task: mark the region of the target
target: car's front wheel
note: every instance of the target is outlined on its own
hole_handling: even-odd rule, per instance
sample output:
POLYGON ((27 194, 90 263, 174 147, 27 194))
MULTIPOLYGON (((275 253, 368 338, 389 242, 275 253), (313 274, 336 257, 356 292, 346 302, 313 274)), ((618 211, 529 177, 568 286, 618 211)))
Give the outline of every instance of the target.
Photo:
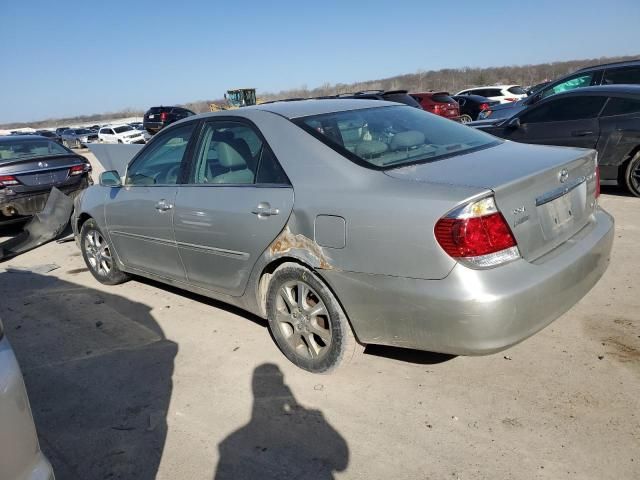
POLYGON ((313 373, 324 373, 334 369, 343 361, 350 361, 356 352, 364 349, 356 341, 346 316, 334 295, 318 276, 303 266, 293 263, 286 263, 276 269, 270 281, 267 296, 267 313, 270 329, 277 344, 286 357, 297 366, 313 373))
POLYGON ((630 193, 631 193, 635 196, 640 197, 640 151, 626 164, 626 168, 623 167, 622 172, 623 178, 620 179, 620 183, 624 184, 630 193))
POLYGON ((96 279, 101 283, 108 285, 114 285, 122 283, 129 279, 129 275, 119 269, 115 261, 112 247, 100 230, 95 220, 89 219, 82 225, 80 236, 80 244, 83 257, 89 270, 96 279))

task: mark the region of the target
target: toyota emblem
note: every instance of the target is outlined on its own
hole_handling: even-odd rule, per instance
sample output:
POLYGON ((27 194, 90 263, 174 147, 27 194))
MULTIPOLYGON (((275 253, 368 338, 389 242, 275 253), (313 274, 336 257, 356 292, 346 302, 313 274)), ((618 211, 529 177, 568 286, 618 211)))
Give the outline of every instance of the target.
POLYGON ((569 178, 569 173, 567 169, 565 168, 564 168, 560 171, 559 176, 559 180, 561 183, 565 183, 569 178))

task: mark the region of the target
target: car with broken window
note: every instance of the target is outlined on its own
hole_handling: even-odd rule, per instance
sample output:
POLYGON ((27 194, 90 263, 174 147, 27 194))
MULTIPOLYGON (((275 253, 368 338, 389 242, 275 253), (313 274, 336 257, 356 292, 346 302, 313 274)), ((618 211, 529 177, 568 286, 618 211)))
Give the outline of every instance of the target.
POLYGON ((92 167, 88 160, 51 139, 33 135, 0 137, 0 224, 16 220, 20 221, 42 211, 53 187, 70 196, 74 196, 92 183, 90 174, 92 167))
POLYGON ((381 344, 461 355, 487 354, 502 350, 536 333, 572 307, 600 279, 608 264, 613 238, 613 218, 598 205, 597 161, 594 150, 540 146, 508 142, 417 108, 379 100, 325 99, 273 103, 189 117, 162 130, 132 158, 124 172, 104 171, 99 182, 76 199, 72 225, 86 265, 97 280, 107 285, 125 282, 132 274, 150 278, 235 305, 266 319, 276 343, 290 361, 311 372, 328 372, 366 344, 381 344))

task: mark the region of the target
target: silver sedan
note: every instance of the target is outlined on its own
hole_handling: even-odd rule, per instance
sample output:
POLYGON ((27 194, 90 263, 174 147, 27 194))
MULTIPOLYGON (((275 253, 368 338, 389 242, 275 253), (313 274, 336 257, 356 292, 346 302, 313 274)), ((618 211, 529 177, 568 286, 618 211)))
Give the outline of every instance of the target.
POLYGON ((2 322, 0 322, 0 443, 2 451, 0 453, 0 477, 4 480, 54 480, 54 475, 50 464, 41 451, 39 447, 38 439, 21 372, 14 354, 8 341, 4 335, 2 322))
POLYGON ((97 142, 98 136, 95 131, 83 128, 76 129, 66 129, 61 135, 63 145, 69 148, 78 148, 86 147, 88 143, 97 142))
POLYGON ((116 285, 135 273, 233 304, 265 318, 281 351, 296 365, 313 372, 329 371, 365 344, 383 344, 455 354, 486 354, 502 350, 539 331, 574 305, 599 279, 607 267, 613 238, 613 218, 598 206, 599 188, 595 152, 583 149, 536 146, 507 142, 423 111, 387 102, 358 100, 312 100, 268 104, 187 118, 162 131, 132 159, 124 173, 107 172, 77 200, 73 226, 86 263, 99 282, 116 285))

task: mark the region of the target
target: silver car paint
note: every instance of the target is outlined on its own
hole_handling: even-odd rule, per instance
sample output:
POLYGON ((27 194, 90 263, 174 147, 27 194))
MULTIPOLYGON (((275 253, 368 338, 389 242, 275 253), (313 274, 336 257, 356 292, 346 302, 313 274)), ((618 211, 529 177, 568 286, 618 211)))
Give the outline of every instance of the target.
POLYGON ((0 443, 1 447, 0 462, 0 478, 4 480, 50 480, 54 478, 51 466, 40 450, 37 436, 21 372, 8 340, 0 337, 0 443))
MULTIPOLYGON (((201 250, 209 268, 213 269, 227 262, 223 269, 229 277, 224 286, 207 279, 204 269, 192 280, 184 267, 173 266, 170 272, 152 271, 148 264, 131 266, 124 258, 132 252, 122 252, 116 243, 116 256, 122 269, 153 278, 236 305, 263 316, 265 288, 271 265, 283 259, 295 259, 313 268, 333 287, 346 312, 359 339, 372 343, 382 343, 456 353, 479 353, 505 347, 531 334, 572 306, 602 274, 611 248, 612 219, 594 208, 589 221, 599 226, 594 231, 597 238, 578 242, 580 249, 571 249, 575 269, 556 261, 545 264, 546 275, 554 278, 554 293, 578 285, 575 295, 556 296, 549 311, 538 315, 519 306, 523 299, 528 302, 545 289, 543 270, 534 268, 525 259, 483 273, 459 265, 440 248, 433 235, 433 226, 438 219, 457 206, 490 193, 493 184, 489 179, 517 156, 522 164, 534 163, 546 155, 553 157, 548 165, 560 164, 562 159, 584 157, 584 151, 553 153, 545 148, 506 144, 485 150, 496 172, 474 169, 484 181, 459 183, 447 168, 447 161, 432 163, 432 173, 443 167, 449 177, 447 181, 390 174, 364 168, 349 161, 290 122, 286 117, 385 105, 379 101, 344 100, 296 102, 259 106, 189 118, 171 126, 203 118, 240 117, 252 121, 264 135, 291 181, 295 198, 286 222, 287 213, 266 219, 252 218, 254 228, 261 229, 265 222, 284 223, 283 231, 270 243, 261 234, 253 245, 248 238, 243 248, 228 249, 214 234, 208 235, 206 229, 217 228, 228 235, 234 222, 210 212, 202 231, 184 229, 180 241, 201 250), (320 245, 316 240, 324 235, 315 231, 319 215, 345 219, 345 245, 341 248, 320 245), (475 317, 480 325, 488 323, 496 336, 489 347, 484 344, 469 348, 470 338, 460 338, 466 325, 472 337, 479 328, 470 323, 475 317), (480 293, 504 285, 516 286, 502 295, 492 294, 499 301, 486 303, 473 297, 473 286, 480 293), (240 265, 238 258, 229 262, 229 255, 249 255, 240 270, 233 272, 233 264, 240 265), (422 282, 419 288, 403 289, 410 282, 422 282), (457 315, 462 323, 451 323, 446 320, 457 315), (420 326, 426 329, 420 336, 413 331, 420 326), (386 299, 384 309, 374 298, 386 299), (600 262, 581 261, 597 257, 600 262), (503 311, 510 312, 517 322, 503 311)), ((77 208, 74 229, 78 231, 78 223, 91 215, 115 244, 113 230, 123 226, 111 224, 104 218, 119 190, 147 189, 151 194, 147 204, 129 205, 127 216, 137 222, 158 213, 150 206, 162 196, 152 190, 166 187, 122 187, 118 189, 95 186, 87 190, 77 208)), ((163 252, 170 242, 147 242, 149 260, 163 258, 155 246, 163 244, 163 252)), ((250 189, 257 191, 258 187, 236 187, 239 200, 250 189)), ((177 187, 180 192, 186 189, 228 188, 226 187, 177 187)), ((511 178, 520 172, 512 169, 511 178)), ((471 160, 479 153, 467 155, 471 160)), ((189 208, 196 206, 191 199, 189 208)))

